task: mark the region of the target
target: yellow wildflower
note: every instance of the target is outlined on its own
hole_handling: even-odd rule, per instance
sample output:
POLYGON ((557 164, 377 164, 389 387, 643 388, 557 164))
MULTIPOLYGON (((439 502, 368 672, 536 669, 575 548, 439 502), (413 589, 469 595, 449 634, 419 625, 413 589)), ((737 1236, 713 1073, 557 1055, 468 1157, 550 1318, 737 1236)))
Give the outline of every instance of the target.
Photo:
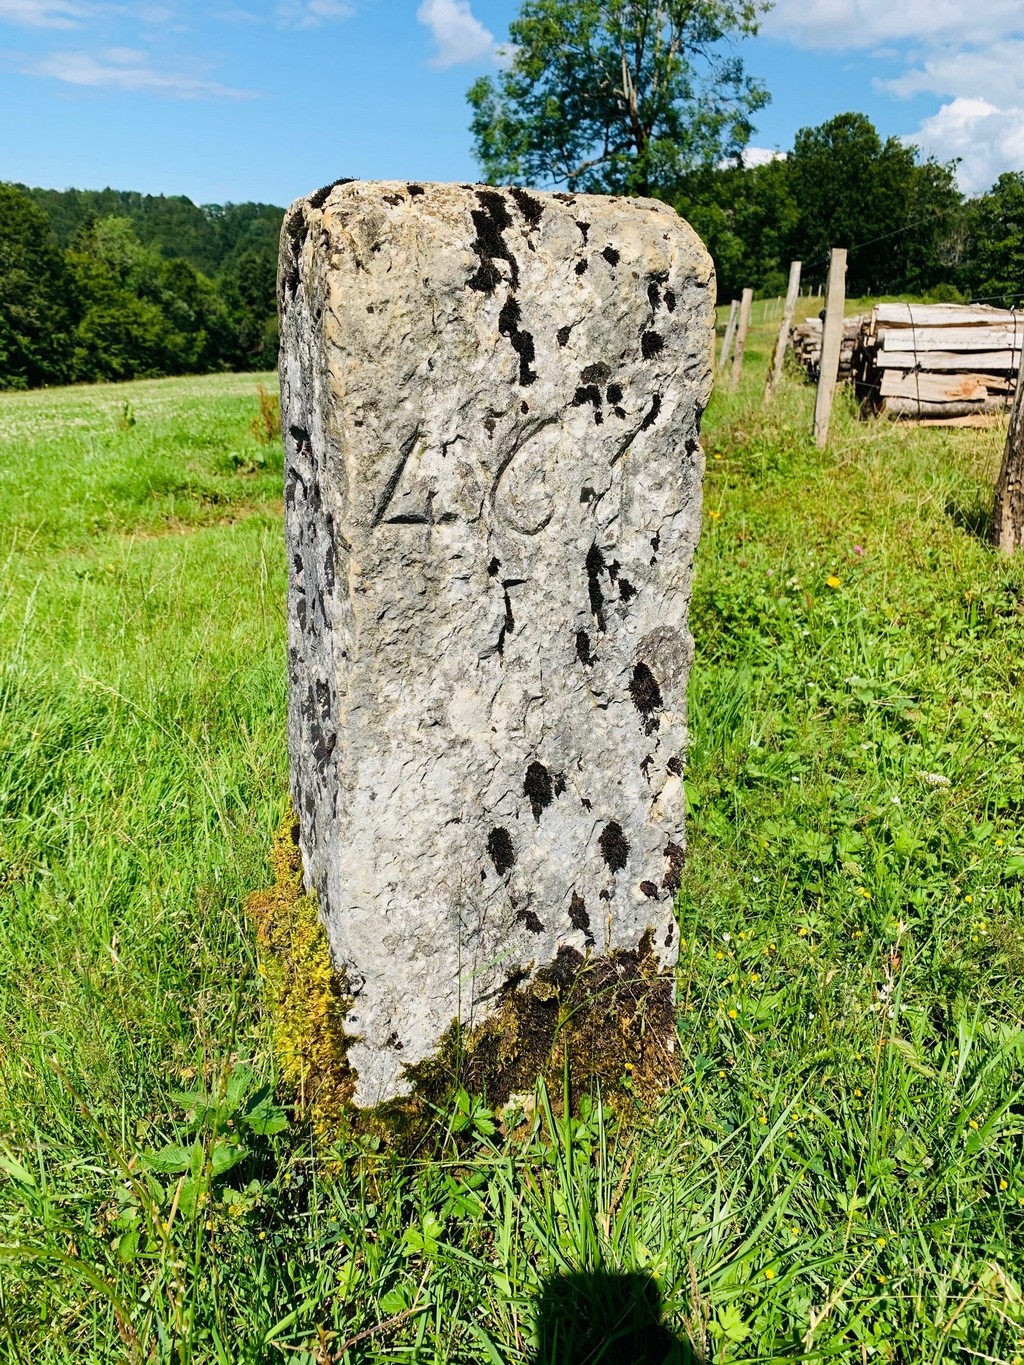
POLYGON ((827 586, 834 589, 841 586, 841 580, 836 575, 832 575, 826 580, 827 586))

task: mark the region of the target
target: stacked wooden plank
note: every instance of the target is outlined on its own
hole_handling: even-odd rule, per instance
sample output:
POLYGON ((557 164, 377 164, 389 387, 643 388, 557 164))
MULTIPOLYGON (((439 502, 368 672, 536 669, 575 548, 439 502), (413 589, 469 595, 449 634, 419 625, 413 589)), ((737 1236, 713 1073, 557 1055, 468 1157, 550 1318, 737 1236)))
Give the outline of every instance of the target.
MULTIPOLYGON (((790 344, 796 360, 812 382, 817 383, 820 369, 823 329, 823 320, 819 317, 813 317, 795 324, 790 330, 790 344)), ((838 383, 849 382, 853 376, 853 361, 865 318, 858 316, 845 319, 843 340, 840 355, 838 383)))
POLYGON ((931 422, 960 422, 1004 411, 1012 401, 1024 343, 1024 314, 980 305, 878 304, 863 327, 855 359, 857 393, 864 413, 931 422))

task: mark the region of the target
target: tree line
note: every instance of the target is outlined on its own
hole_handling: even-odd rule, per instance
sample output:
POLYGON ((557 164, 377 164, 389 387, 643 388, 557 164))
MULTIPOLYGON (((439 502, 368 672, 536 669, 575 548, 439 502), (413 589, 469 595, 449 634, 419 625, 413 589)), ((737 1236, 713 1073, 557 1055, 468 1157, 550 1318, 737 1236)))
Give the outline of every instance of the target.
MULTIPOLYGON (((957 188, 955 163, 939 163, 895 138, 883 139, 864 114, 847 113, 798 132, 789 152, 754 166, 743 162, 757 113, 770 98, 761 83, 747 75, 729 40, 755 33, 766 0, 522 0, 501 70, 474 83, 468 93, 475 155, 488 182, 611 194, 652 195, 674 205, 704 239, 716 263, 720 302, 749 286, 766 296, 784 292, 790 260, 802 259, 806 283, 822 284, 831 246, 849 251, 849 295, 905 295, 933 300, 968 298, 1012 305, 1024 295, 1024 172, 1006 173, 986 194, 966 199, 957 188)), ((49 191, 0 182, 0 388, 236 369, 270 369, 277 357, 275 290, 277 244, 283 210, 268 204, 197 206, 187 199, 112 191, 49 191)))
POLYGON ((784 291, 790 260, 803 260, 805 281, 823 282, 829 247, 846 247, 849 253, 848 293, 1015 300, 1024 292, 1024 174, 1006 174, 987 194, 968 200, 956 188, 956 166, 925 157, 896 138, 882 139, 867 116, 851 112, 799 132, 788 154, 753 167, 743 163, 756 118, 771 98, 761 82, 746 73, 736 42, 755 33, 771 0, 521 0, 499 73, 477 80, 468 91, 475 153, 489 183, 561 187, 577 192, 654 196, 673 204, 702 236, 716 263, 720 301, 736 297, 745 285, 770 296, 784 291))
POLYGON ((277 244, 283 210, 272 205, 250 204, 199 207, 182 197, 147 196, 122 191, 51 191, 0 182, 0 389, 240 369, 257 370, 276 366, 278 340, 275 299, 277 244))

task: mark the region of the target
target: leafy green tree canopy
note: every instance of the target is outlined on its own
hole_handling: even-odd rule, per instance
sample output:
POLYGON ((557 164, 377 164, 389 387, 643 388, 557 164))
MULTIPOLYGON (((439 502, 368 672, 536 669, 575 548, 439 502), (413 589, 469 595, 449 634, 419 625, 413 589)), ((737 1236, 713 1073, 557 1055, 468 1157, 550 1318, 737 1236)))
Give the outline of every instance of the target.
POLYGON ((916 149, 892 137, 883 142, 871 121, 861 113, 843 113, 818 127, 799 129, 788 162, 789 189, 800 210, 793 242, 793 253, 804 261, 807 276, 823 278, 830 247, 846 247, 850 252, 847 291, 858 294, 893 292, 911 285, 928 288, 928 262, 936 260, 943 237, 954 231, 960 203, 952 168, 930 161, 918 165, 916 149))
POLYGON ((969 284, 976 297, 986 298, 1001 306, 1021 306, 1024 301, 1024 171, 1002 173, 993 188, 969 205, 967 220, 969 263, 968 268, 969 284))
POLYGON ((482 77, 469 90, 475 153, 489 182, 563 183, 575 191, 669 196, 686 171, 738 155, 751 137, 751 116, 769 102, 764 85, 745 74, 742 61, 726 49, 726 40, 757 33, 759 17, 770 7, 768 0, 523 0, 519 16, 510 24, 509 65, 496 78, 482 77))
POLYGON ((15 186, 0 182, 0 387, 22 388, 61 382, 67 378, 67 347, 70 322, 66 305, 67 289, 63 257, 44 213, 15 186))

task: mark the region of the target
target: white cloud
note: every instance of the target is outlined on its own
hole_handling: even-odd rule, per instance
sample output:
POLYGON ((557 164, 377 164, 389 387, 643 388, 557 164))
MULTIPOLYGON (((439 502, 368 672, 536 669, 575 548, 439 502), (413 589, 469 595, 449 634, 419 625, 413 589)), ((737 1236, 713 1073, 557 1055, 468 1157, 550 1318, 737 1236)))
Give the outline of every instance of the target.
POLYGON ((776 149, 771 149, 753 146, 747 146, 742 153, 743 165, 748 168, 765 165, 773 161, 785 159, 787 154, 776 149))
POLYGON ((936 114, 925 120, 917 131, 906 139, 920 146, 923 151, 945 161, 958 157, 963 159, 958 173, 961 187, 969 195, 987 190, 1000 174, 1007 169, 1024 169, 1024 107, 1000 108, 981 98, 974 99, 959 97, 942 106, 936 114))
POLYGON ((1022 17, 1020 0, 975 0, 969 5, 962 0, 777 0, 774 9, 764 18, 763 32, 810 49, 874 50, 889 42, 906 42, 916 46, 943 43, 981 45, 998 42, 1020 28, 1022 17))
POLYGON ((1024 66, 1024 5, 1018 0, 887 0, 779 0, 764 22, 764 33, 806 49, 868 53, 874 58, 903 66, 901 74, 874 83, 876 89, 902 99, 931 94, 941 101, 940 108, 904 138, 940 160, 962 159, 958 174, 962 189, 971 194, 986 189, 1002 171, 1024 169, 1024 122, 1020 73, 1024 66))
POLYGON ((0 0, 0 22, 22 26, 44 28, 77 28, 88 13, 85 7, 70 0, 0 0))
POLYGON ((974 50, 944 45, 913 56, 909 68, 900 76, 877 83, 878 88, 901 97, 911 97, 922 93, 967 98, 985 98, 1000 105, 1011 105, 1019 101, 1021 89, 1021 71, 1024 67, 1024 39, 1009 38, 995 46, 974 50))
POLYGON ((305 29, 317 28, 329 23, 345 21, 351 19, 355 13, 353 6, 345 0, 286 0, 278 6, 277 14, 278 21, 282 27, 305 29))
POLYGON ((419 22, 429 28, 438 48, 430 63, 433 67, 446 68, 464 62, 478 61, 485 58, 495 59, 496 52, 494 35, 472 14, 469 0, 423 0, 417 12, 419 22))
POLYGON ((147 53, 129 48, 109 48, 96 55, 79 51, 55 52, 21 66, 22 73, 50 78, 73 86, 154 93, 177 99, 227 98, 232 99, 252 98, 254 92, 235 89, 186 72, 160 71, 151 67, 147 53))

